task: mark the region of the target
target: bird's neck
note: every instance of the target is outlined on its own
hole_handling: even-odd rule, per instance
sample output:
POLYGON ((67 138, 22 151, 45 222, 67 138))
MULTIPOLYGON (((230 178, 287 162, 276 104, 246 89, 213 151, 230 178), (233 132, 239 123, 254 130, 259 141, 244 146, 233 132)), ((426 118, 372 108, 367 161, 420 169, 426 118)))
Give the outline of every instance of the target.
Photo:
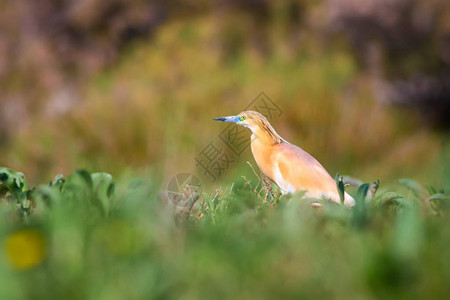
POLYGON ((261 123, 259 127, 254 130, 253 129, 252 139, 252 143, 256 143, 261 144, 268 146, 272 146, 280 143, 283 141, 282 139, 277 133, 271 125, 267 123, 261 123))
POLYGON ((283 140, 269 124, 267 128, 263 127, 258 128, 254 130, 251 139, 251 147, 254 158, 258 166, 262 172, 272 180, 274 180, 272 156, 274 148, 273 146, 281 143, 283 140))

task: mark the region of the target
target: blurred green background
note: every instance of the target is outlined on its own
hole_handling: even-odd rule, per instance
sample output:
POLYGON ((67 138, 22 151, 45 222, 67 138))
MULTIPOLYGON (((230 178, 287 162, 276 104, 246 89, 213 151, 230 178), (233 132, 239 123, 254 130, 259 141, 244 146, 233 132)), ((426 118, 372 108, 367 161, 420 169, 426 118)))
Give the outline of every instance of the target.
POLYGON ((25 176, 0 167, 0 299, 241 299, 303 298, 364 299, 449 299, 450 237, 448 212, 450 200, 450 3, 446 0, 328 0, 268 1, 258 0, 174 1, 126 0, 32 1, 0 1, 0 166, 23 172, 25 176), (369 202, 359 195, 356 209, 351 210, 325 202, 322 209, 316 211, 300 195, 278 198, 271 194, 246 162, 255 165, 249 147, 239 155, 232 154, 220 137, 226 124, 211 121, 216 117, 238 114, 264 92, 283 112, 270 122, 281 136, 315 156, 333 176, 338 172, 368 182, 381 181, 380 192, 369 202), (186 172, 198 175, 203 189, 187 212, 164 196, 169 181, 177 174, 186 172), (200 168, 195 160, 211 142, 234 160, 214 181, 200 168))

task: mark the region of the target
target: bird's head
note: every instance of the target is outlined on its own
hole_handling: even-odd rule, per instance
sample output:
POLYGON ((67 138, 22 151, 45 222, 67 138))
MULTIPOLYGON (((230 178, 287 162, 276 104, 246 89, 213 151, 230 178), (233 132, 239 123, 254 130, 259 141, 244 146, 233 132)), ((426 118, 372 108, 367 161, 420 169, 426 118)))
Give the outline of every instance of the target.
POLYGON ((252 132, 255 138, 257 137, 268 138, 271 143, 274 144, 280 143, 282 140, 281 138, 267 120, 265 116, 258 112, 254 111, 244 111, 235 116, 220 117, 213 119, 215 121, 232 122, 245 127, 249 128, 252 132))
POLYGON ((213 120, 218 121, 228 122, 232 122, 237 124, 248 128, 253 131, 257 129, 264 123, 268 123, 267 119, 261 114, 259 112, 251 111, 244 111, 239 114, 235 116, 220 117, 218 118, 213 119, 213 120))

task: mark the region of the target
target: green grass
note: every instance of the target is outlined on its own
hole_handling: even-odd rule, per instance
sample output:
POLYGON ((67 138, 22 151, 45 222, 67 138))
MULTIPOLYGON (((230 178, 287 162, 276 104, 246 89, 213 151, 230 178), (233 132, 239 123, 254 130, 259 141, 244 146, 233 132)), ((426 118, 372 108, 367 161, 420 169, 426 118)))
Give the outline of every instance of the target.
POLYGON ((78 171, 66 178, 59 177, 49 185, 45 184, 29 191, 24 176, 7 169, 0 169, 0 236, 1 246, 0 273, 0 299, 151 299, 155 298, 198 299, 270 299, 274 298, 393 299, 444 299, 450 296, 450 248, 449 190, 437 190, 406 179, 398 180, 401 193, 380 189, 372 200, 364 201, 365 193, 358 193, 356 208, 350 209, 325 201, 321 210, 310 207, 311 200, 296 196, 280 197, 257 179, 239 180, 232 185, 204 193, 191 205, 181 207, 166 199, 156 176, 140 179, 114 181, 108 174, 78 171))

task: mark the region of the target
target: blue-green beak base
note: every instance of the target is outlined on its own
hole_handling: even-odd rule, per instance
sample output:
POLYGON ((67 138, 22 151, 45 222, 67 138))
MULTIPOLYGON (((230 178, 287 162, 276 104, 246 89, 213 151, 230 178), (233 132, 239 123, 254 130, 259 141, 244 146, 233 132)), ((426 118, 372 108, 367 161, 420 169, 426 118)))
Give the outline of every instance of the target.
POLYGON ((213 119, 214 121, 231 122, 232 122, 236 123, 240 121, 240 117, 238 116, 230 116, 226 117, 221 117, 213 119))

